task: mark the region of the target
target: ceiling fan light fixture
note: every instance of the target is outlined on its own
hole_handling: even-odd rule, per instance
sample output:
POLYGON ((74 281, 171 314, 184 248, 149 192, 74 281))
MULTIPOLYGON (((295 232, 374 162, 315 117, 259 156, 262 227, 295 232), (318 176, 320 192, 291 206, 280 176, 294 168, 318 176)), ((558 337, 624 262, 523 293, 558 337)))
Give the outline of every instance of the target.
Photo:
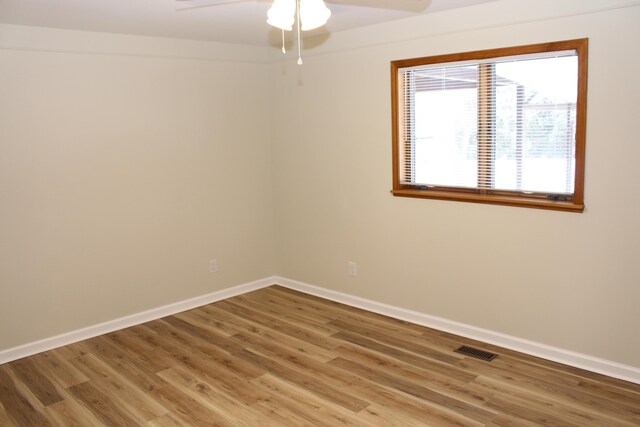
POLYGON ((323 0, 273 0, 273 3, 267 13, 267 23, 282 30, 282 53, 286 54, 285 44, 284 31, 291 31, 295 22, 297 25, 298 64, 302 66, 301 51, 301 31, 311 30, 325 25, 331 15, 331 11, 328 9, 323 0))
POLYGON ((283 30, 290 31, 293 29, 293 24, 295 19, 296 5, 296 0, 275 0, 267 13, 267 23, 270 25, 283 30))
POLYGON ((301 29, 304 31, 316 29, 326 24, 332 12, 327 7, 323 0, 300 0, 300 7, 301 29))

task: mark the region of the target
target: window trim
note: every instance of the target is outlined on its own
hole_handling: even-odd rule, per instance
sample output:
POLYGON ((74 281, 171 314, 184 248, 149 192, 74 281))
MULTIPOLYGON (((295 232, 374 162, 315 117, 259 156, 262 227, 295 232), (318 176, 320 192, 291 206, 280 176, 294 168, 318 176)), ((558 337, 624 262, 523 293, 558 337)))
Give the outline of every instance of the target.
POLYGON ((394 196, 446 200, 514 206, 574 212, 584 212, 584 180, 586 127, 588 38, 569 40, 450 54, 391 61, 391 86, 393 185, 391 192, 394 196), (552 200, 545 194, 532 194, 513 191, 474 189, 465 189, 450 187, 428 187, 417 185, 409 185, 400 183, 401 163, 400 146, 403 142, 400 137, 400 107, 401 91, 399 77, 399 69, 434 64, 488 59, 567 50, 576 50, 578 65, 578 86, 576 110, 575 159, 574 192, 570 200, 552 200))

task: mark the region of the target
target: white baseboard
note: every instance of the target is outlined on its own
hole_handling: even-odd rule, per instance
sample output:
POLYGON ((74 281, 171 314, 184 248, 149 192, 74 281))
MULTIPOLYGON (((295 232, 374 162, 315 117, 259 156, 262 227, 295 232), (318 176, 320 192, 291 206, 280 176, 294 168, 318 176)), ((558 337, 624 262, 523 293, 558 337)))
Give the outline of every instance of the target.
POLYGON ((635 367, 566 350, 488 330, 460 323, 446 319, 377 302, 281 277, 274 277, 274 282, 285 287, 330 300, 420 325, 510 349, 582 369, 635 383, 640 384, 640 369, 635 367))
POLYGON ((163 306, 80 329, 16 347, 0 351, 0 364, 2 364, 53 349, 115 331, 147 322, 229 298, 272 285, 277 282, 275 278, 266 278, 257 281, 236 286, 204 295, 163 306))
POLYGON ((278 276, 274 276, 171 304, 127 316, 16 347, 0 351, 0 365, 9 362, 49 350, 150 321, 276 284, 298 291, 409 322, 492 344, 575 367, 640 384, 640 369, 610 361, 523 339, 434 316, 373 301, 278 276))

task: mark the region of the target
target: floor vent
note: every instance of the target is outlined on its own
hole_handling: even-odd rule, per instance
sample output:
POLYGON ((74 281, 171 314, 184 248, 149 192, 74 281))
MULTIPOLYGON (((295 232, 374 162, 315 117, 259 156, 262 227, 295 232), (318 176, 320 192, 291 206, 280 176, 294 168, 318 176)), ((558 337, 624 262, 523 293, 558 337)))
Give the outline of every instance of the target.
POLYGON ((490 361, 497 357, 497 354, 471 347, 463 345, 454 351, 468 356, 469 356, 487 361, 490 361))

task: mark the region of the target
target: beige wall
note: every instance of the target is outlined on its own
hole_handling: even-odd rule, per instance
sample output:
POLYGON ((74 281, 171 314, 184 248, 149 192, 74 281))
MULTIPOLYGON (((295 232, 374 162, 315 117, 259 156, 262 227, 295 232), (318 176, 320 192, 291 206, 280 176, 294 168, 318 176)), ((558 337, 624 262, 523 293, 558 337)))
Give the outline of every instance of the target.
POLYGON ((263 50, 193 42, 1 26, 0 31, 0 283, 0 350, 273 275, 273 219, 270 158, 270 123, 265 116, 268 105, 268 66, 260 62, 263 50), (217 256, 220 272, 210 275, 207 260, 217 256))
POLYGON ((640 252, 640 181, 636 164, 640 154, 637 134, 640 61, 636 53, 640 34, 640 1, 537 0, 533 2, 503 1, 337 34, 315 50, 307 52, 303 68, 290 61, 273 64, 275 106, 279 106, 274 147, 277 265, 278 274, 308 283, 609 360, 640 367, 640 280, 637 269, 640 252), (442 201, 395 198, 391 196, 391 166, 389 60, 583 37, 590 37, 590 63, 586 173, 586 212, 579 214, 442 201), (347 261, 358 262, 358 278, 347 276, 347 261))
POLYGON ((637 136, 640 61, 634 55, 640 35, 640 0, 506 0, 332 35, 319 46, 306 51, 303 68, 271 49, 135 37, 0 26, 0 350, 275 274, 324 287, 531 340, 640 367, 638 254, 640 250, 640 182, 634 174, 640 153, 637 136), (391 197, 389 61, 400 58, 574 38, 591 38, 585 214, 579 214, 391 197), (217 256, 221 271, 210 275, 206 261, 217 256), (358 262, 358 278, 347 276, 347 261, 358 262), (266 65, 266 52, 273 52, 272 65, 266 65))

